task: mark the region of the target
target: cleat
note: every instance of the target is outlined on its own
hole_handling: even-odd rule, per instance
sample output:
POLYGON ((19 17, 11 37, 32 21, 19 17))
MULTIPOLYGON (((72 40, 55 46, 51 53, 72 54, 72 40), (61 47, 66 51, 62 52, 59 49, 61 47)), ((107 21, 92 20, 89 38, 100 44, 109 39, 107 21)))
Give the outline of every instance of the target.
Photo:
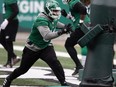
POLYGON ((21 58, 17 56, 18 57, 13 58, 12 61, 12 66, 13 66, 18 63, 21 59, 21 58))
POLYGON ((68 82, 65 82, 61 83, 61 86, 70 86, 66 83, 68 82))
POLYGON ((72 74, 72 76, 77 76, 79 72, 79 69, 82 69, 84 67, 79 68, 77 66, 72 74))
POLYGON ((116 69, 116 65, 113 64, 113 69, 116 69))
POLYGON ((79 73, 79 69, 75 69, 75 70, 72 74, 72 76, 75 76, 79 73))
POLYGON ((11 81, 10 81, 6 78, 3 83, 3 87, 10 87, 11 81))
POLYGON ((10 63, 5 63, 7 64, 3 65, 3 67, 8 68, 12 68, 12 64, 10 63))

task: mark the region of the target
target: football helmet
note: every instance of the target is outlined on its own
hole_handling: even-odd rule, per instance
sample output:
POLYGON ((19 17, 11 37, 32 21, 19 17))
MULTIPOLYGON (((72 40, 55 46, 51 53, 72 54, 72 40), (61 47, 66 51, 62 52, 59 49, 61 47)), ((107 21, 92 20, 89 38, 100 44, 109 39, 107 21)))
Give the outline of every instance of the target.
POLYGON ((54 0, 47 0, 44 6, 44 10, 47 15, 54 19, 59 19, 61 15, 61 9, 58 2, 54 0))

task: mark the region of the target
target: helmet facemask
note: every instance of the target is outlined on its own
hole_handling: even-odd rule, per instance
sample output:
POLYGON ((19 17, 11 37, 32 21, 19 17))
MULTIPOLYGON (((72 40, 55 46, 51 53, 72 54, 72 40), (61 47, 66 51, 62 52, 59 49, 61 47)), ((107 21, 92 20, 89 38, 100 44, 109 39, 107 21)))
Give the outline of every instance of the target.
POLYGON ((48 15, 52 18, 55 19, 59 19, 61 16, 61 8, 57 7, 57 8, 49 10, 50 11, 48 15))

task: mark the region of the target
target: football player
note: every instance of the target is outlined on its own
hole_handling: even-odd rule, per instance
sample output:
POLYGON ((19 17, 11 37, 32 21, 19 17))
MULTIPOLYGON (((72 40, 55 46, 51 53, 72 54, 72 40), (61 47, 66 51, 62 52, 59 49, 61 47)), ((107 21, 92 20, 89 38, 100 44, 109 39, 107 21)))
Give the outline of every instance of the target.
POLYGON ((83 22, 90 22, 90 20, 87 15, 87 11, 85 5, 79 0, 62 0, 64 4, 68 4, 69 6, 69 11, 71 14, 71 16, 69 17, 67 16, 69 16, 65 10, 63 9, 61 12, 61 14, 65 17, 72 19, 74 20, 72 20, 73 24, 74 28, 75 28, 74 33, 73 31, 70 35, 70 37, 68 37, 65 43, 65 47, 70 56, 73 60, 76 66, 75 69, 75 71, 71 74, 75 76, 79 71, 79 69, 82 69, 83 67, 80 61, 79 62, 79 58, 77 56, 77 52, 75 48, 74 47, 77 43, 78 45, 77 41, 85 34, 81 31, 80 27, 83 22), (73 18, 69 18, 72 16, 73 18))
MULTIPOLYGON (((62 86, 66 86, 67 84, 65 80, 65 76, 63 68, 61 64, 57 58, 54 49, 53 45, 50 40, 60 36, 61 35, 70 31, 71 27, 71 24, 65 25, 57 20, 61 17, 61 9, 58 2, 54 0, 47 0, 44 6, 44 10, 46 11, 39 13, 39 14, 33 25, 32 30, 30 34, 24 49, 23 51, 22 58, 20 66, 13 71, 5 80, 3 84, 3 87, 10 87, 11 82, 18 77, 23 74, 27 72, 36 61, 40 58, 48 64, 53 71, 62 86), (58 32, 57 30, 56 32, 56 28, 59 28, 58 32)), ((38 73, 39 75, 39 72, 38 73)))
POLYGON ((7 52, 8 58, 6 64, 5 63, 4 67, 11 68, 12 68, 13 65, 20 61, 20 58, 14 53, 13 44, 13 43, 15 40, 18 29, 18 26, 19 22, 17 16, 19 12, 19 9, 17 4, 17 0, 4 0, 3 7, 3 16, 4 20, 0 26, 0 42, 7 52))

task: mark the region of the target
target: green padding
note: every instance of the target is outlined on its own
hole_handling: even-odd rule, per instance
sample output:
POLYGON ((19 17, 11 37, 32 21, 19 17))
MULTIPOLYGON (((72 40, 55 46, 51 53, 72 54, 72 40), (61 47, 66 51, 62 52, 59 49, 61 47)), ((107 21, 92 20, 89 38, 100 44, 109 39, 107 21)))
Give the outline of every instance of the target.
MULTIPOLYGON (((82 81, 83 71, 85 69, 80 69, 79 72, 79 80, 82 81)), ((114 78, 114 82, 116 82, 116 69, 112 69, 113 76, 114 78)))
POLYGON ((82 30, 85 35, 89 30, 85 23, 83 23, 81 27, 81 31, 82 30))
POLYGON ((113 71, 114 82, 116 83, 116 69, 111 70, 113 71))
POLYGON ((78 40, 79 45, 82 47, 86 46, 92 39, 100 33, 103 29, 104 28, 100 28, 102 27, 98 24, 97 25, 88 31, 83 37, 78 40))
POLYGON ((105 77, 111 75, 112 63, 114 55, 113 48, 115 37, 115 33, 103 33, 99 34, 99 36, 95 38, 94 39, 88 47, 88 51, 87 58, 85 66, 85 70, 83 70, 87 73, 84 73, 84 78, 100 78, 105 77))
POLYGON ((82 81, 83 71, 83 69, 80 69, 79 72, 79 80, 82 81))
POLYGON ((86 56, 87 54, 87 47, 86 46, 82 48, 81 49, 81 55, 82 55, 86 56))

